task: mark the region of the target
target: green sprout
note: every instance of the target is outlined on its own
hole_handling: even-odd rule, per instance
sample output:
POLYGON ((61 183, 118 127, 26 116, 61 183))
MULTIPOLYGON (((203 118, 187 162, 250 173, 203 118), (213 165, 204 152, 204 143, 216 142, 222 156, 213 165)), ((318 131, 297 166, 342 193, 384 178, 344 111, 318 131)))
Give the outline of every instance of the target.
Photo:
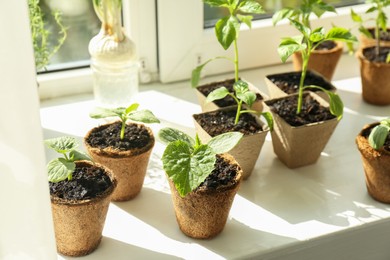
POLYGON ((380 124, 374 127, 371 132, 368 139, 370 145, 373 149, 378 150, 382 148, 383 147, 388 136, 390 131, 390 118, 380 121, 380 124))

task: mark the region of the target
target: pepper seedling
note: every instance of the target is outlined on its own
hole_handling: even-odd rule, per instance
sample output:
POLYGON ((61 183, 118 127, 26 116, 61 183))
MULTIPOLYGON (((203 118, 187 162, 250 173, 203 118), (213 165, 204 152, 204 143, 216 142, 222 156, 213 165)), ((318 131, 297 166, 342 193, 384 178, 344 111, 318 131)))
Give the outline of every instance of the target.
POLYGON ((72 175, 74 171, 76 166, 75 161, 82 160, 87 160, 91 161, 91 159, 88 155, 83 152, 76 149, 79 145, 74 137, 70 137, 65 136, 61 137, 44 140, 44 143, 50 148, 59 153, 63 155, 63 157, 56 158, 52 160, 47 164, 48 174, 48 180, 51 182, 57 182, 65 180, 65 179, 72 180, 72 175))
POLYGON ((120 139, 123 140, 125 134, 126 122, 129 120, 145 123, 160 123, 159 119, 155 117, 153 113, 149 110, 137 110, 140 104, 134 103, 127 107, 128 108, 123 107, 113 108, 107 108, 97 107, 90 113, 90 117, 95 119, 99 119, 113 117, 119 117, 121 124, 120 139))
POLYGON ((289 19, 291 23, 301 34, 299 36, 283 38, 278 48, 278 53, 281 58, 282 62, 286 62, 287 60, 293 53, 300 52, 302 57, 302 69, 298 92, 298 101, 296 113, 298 114, 301 112, 302 108, 303 90, 310 88, 314 88, 322 90, 329 96, 330 102, 330 112, 340 120, 342 118, 344 105, 339 95, 318 86, 304 86, 304 83, 308 67, 308 62, 312 52, 318 45, 326 41, 335 40, 333 41, 353 42, 357 41, 356 37, 351 34, 349 30, 339 27, 333 27, 326 33, 324 27, 319 27, 313 30, 303 24, 297 20, 289 19))
MULTIPOLYGON (((203 2, 213 7, 217 7, 227 9, 228 15, 218 20, 215 26, 215 34, 218 41, 222 47, 226 50, 233 44, 234 48, 234 59, 229 57, 221 56, 215 57, 198 66, 192 71, 191 84, 193 88, 197 87, 200 80, 201 72, 206 65, 212 61, 218 59, 224 59, 233 62, 235 74, 235 89, 237 96, 241 96, 239 99, 235 98, 238 106, 237 110, 235 123, 237 124, 241 111, 242 103, 245 101, 247 105, 251 104, 255 101, 256 97, 255 93, 249 90, 247 82, 241 81, 239 83, 239 55, 237 42, 239 34, 241 23, 245 23, 250 29, 253 16, 250 14, 259 14, 264 13, 262 6, 254 0, 244 0, 240 1, 234 0, 203 0, 203 2), (246 89, 243 88, 246 83, 246 89)), ((226 87, 221 87, 222 89, 217 89, 213 95, 214 97, 226 91, 226 87)), ((212 98, 208 98, 209 101, 212 98)))
POLYGON ((202 144, 197 134, 194 139, 185 133, 173 128, 162 128, 159 132, 159 139, 165 143, 168 144, 162 156, 163 167, 169 178, 171 178, 180 196, 184 197, 190 192, 194 190, 211 174, 215 167, 216 155, 228 152, 241 140, 243 134, 238 132, 231 132, 222 134, 214 137, 206 144, 202 144))
POLYGON ((370 145, 373 149, 378 150, 382 148, 383 147, 388 136, 390 131, 390 118, 380 121, 380 124, 376 126, 372 129, 368 139, 370 145))

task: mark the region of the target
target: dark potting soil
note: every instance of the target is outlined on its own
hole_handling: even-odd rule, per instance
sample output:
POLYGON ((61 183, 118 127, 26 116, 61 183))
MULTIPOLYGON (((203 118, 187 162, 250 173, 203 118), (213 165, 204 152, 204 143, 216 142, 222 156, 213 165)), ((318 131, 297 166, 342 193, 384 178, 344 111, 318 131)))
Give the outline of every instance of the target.
MULTIPOLYGON (((381 37, 379 37, 381 41, 390 41, 390 31, 388 30, 384 31, 380 30, 380 34, 378 35, 381 37)), ((371 28, 367 30, 370 32, 370 33, 373 39, 375 39, 375 29, 373 28, 371 28)))
MULTIPOLYGON (((198 87, 198 91, 199 91, 206 97, 213 91, 223 86, 227 88, 230 93, 234 92, 233 86, 236 80, 232 79, 228 79, 228 80, 217 82, 213 82, 209 84, 198 87)), ((236 103, 234 99, 229 95, 224 98, 219 100, 212 101, 219 107, 225 107, 229 106, 236 105, 236 103)), ((258 93, 256 93, 256 101, 261 100, 264 98, 258 93)))
POLYGON ((237 165, 234 165, 230 164, 220 156, 218 155, 217 154, 217 159, 215 164, 215 168, 209 176, 200 185, 197 189, 216 189, 221 186, 233 185, 236 181, 235 180, 238 170, 237 165))
POLYGON ((333 41, 326 41, 321 43, 314 49, 317 50, 330 50, 336 47, 337 46, 335 42, 333 41))
POLYGON ((87 143, 91 146, 103 149, 103 148, 112 147, 122 151, 145 147, 150 141, 151 137, 149 133, 146 128, 141 125, 133 124, 126 124, 124 139, 122 141, 120 138, 121 122, 116 122, 112 124, 103 125, 99 127, 99 131, 93 131, 87 139, 87 143))
MULTIPOLYGON (((390 152, 390 131, 385 142, 383 148, 384 149, 389 152, 390 152)), ((372 128, 368 128, 364 130, 362 134, 364 137, 368 138, 371 132, 372 128)))
POLYGON ((275 100, 274 102, 267 102, 271 109, 273 111, 283 118, 286 122, 292 126, 301 126, 306 124, 318 122, 328 120, 335 118, 330 112, 328 108, 321 106, 318 101, 317 101, 308 94, 304 92, 302 108, 300 114, 296 114, 297 104, 298 99, 296 95, 287 97, 282 99, 275 100))
MULTIPOLYGON (((277 74, 268 76, 268 79, 281 89, 284 92, 288 94, 293 94, 298 92, 299 83, 301 78, 301 72, 293 72, 289 73, 277 74)), ((330 90, 334 89, 332 85, 324 79, 309 71, 307 72, 304 83, 305 86, 309 85, 313 85, 322 87, 325 89, 330 90)), ((313 89, 315 92, 319 90, 313 89)), ((310 91, 310 88, 306 89, 310 91)))
POLYGON ((368 47, 370 48, 366 48, 363 50, 363 54, 365 58, 372 62, 386 63, 387 55, 388 55, 390 51, 390 47, 380 47, 379 51, 379 55, 377 55, 375 47, 368 47))
POLYGON ((50 194, 53 196, 64 199, 75 200, 81 200, 90 199, 104 193, 112 184, 111 180, 106 174, 102 168, 96 167, 87 167, 84 166, 80 167, 76 167, 72 177, 72 181, 65 180, 55 183, 49 182, 50 194))
POLYGON ((251 134, 259 132, 263 130, 261 126, 256 121, 255 117, 251 115, 246 113, 241 115, 238 123, 234 124, 236 113, 236 109, 232 110, 218 110, 205 113, 199 114, 194 115, 194 118, 198 123, 209 135, 213 137, 223 133, 229 132, 236 131, 240 132, 244 134, 251 134))

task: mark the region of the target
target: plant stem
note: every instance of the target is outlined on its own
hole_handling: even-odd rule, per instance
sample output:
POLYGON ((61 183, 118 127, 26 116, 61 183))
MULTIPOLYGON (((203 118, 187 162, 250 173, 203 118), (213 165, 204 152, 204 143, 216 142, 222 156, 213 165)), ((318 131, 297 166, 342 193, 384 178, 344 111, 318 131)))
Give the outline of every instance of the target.
POLYGON ((236 83, 239 79, 239 67, 238 52, 237 39, 235 39, 234 42, 234 48, 235 56, 234 63, 235 69, 234 67, 235 71, 235 81, 236 83))
POLYGON ((302 105, 304 81, 306 77, 308 62, 310 55, 310 49, 309 49, 308 53, 302 52, 302 69, 300 81, 299 85, 298 96, 298 102, 296 114, 298 114, 300 113, 302 109, 302 105))
POLYGON ((238 103, 237 111, 236 113, 235 122, 234 124, 236 125, 238 123, 241 112, 242 105, 242 101, 241 99, 238 103))
POLYGON ((126 124, 126 120, 122 120, 121 130, 120 135, 120 139, 123 140, 124 139, 125 129, 126 124))

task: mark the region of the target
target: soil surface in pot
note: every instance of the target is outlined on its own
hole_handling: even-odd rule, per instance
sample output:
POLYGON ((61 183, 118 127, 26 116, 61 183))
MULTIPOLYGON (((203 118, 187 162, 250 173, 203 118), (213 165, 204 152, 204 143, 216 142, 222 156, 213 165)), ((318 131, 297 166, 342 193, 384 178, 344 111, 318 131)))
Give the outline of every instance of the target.
MULTIPOLYGON (((383 147, 383 149, 389 152, 390 152, 390 131, 389 133, 383 147)), ((371 132, 371 130, 374 128, 368 128, 364 130, 363 129, 362 135, 367 138, 368 138, 371 132)))
POLYGON ((147 129, 141 125, 133 124, 126 124, 124 139, 122 141, 120 138, 121 122, 116 122, 112 124, 103 125, 99 127, 99 131, 93 131, 89 136, 86 141, 90 146, 103 149, 108 147, 112 147, 122 151, 130 150, 136 148, 141 148, 146 146, 150 141, 151 137, 147 129))
POLYGON ((267 104, 273 112, 277 113, 281 117, 289 124, 296 127, 311 123, 313 123, 328 120, 335 118, 330 112, 328 108, 321 105, 313 97, 306 93, 304 93, 302 105, 302 109, 300 114, 296 114, 297 105, 298 99, 297 95, 287 97, 273 101, 266 102, 267 104))
POLYGON ((223 186, 230 186, 235 184, 237 180, 236 181, 236 176, 238 172, 238 168, 237 165, 234 165, 230 164, 224 159, 221 156, 217 155, 217 159, 215 164, 215 168, 210 175, 206 178, 204 182, 202 182, 196 190, 211 189, 215 190, 223 186))
POLYGON ((317 50, 330 50, 336 47, 338 45, 333 41, 325 41, 321 43, 314 49, 317 50))
MULTIPOLYGON (((223 81, 215 82, 202 86, 198 87, 197 89, 206 97, 213 91, 223 86, 227 88, 230 93, 234 93, 233 85, 236 81, 233 79, 223 81)), ((212 101, 219 107, 225 107, 229 106, 236 105, 236 103, 234 99, 229 95, 224 98, 219 100, 212 101)), ((258 93, 256 93, 256 101, 262 100, 264 98, 258 93)))
MULTIPOLYGON (((381 41, 390 41, 390 32, 388 29, 385 31, 380 30, 380 34, 378 35, 381 37, 379 37, 381 41)), ((376 39, 375 34, 375 29, 373 28, 372 28, 368 29, 368 30, 372 37, 372 39, 376 39)))
MULTIPOLYGON (((284 92, 288 94, 292 94, 297 93, 301 76, 301 72, 290 72, 292 73, 287 73, 272 75, 268 76, 268 79, 272 82, 284 92)), ((324 79, 309 71, 308 71, 305 78, 304 84, 305 86, 309 85, 313 85, 323 87, 324 89, 331 90, 333 89, 332 85, 324 79)), ((313 89, 314 92, 319 90, 313 89)), ((311 90, 309 87, 307 90, 311 90)))
POLYGON ((368 47, 370 48, 366 48, 363 50, 363 54, 366 59, 372 62, 386 63, 386 61, 387 57, 390 52, 390 47, 380 47, 379 51, 379 55, 377 55, 375 47, 368 47))
POLYGON ((104 170, 98 167, 87 167, 84 166, 80 167, 76 167, 72 177, 72 181, 65 180, 55 183, 49 182, 50 194, 53 196, 64 199, 73 200, 81 200, 90 199, 104 193, 109 187, 113 185, 112 181, 110 179, 106 174, 104 170))
POLYGON ((199 114, 194 115, 194 118, 198 123, 209 135, 213 137, 223 133, 237 131, 247 135, 259 132, 263 130, 256 120, 254 116, 246 113, 241 115, 239 120, 237 124, 234 124, 236 113, 236 109, 232 110, 218 110, 205 113, 199 114))

